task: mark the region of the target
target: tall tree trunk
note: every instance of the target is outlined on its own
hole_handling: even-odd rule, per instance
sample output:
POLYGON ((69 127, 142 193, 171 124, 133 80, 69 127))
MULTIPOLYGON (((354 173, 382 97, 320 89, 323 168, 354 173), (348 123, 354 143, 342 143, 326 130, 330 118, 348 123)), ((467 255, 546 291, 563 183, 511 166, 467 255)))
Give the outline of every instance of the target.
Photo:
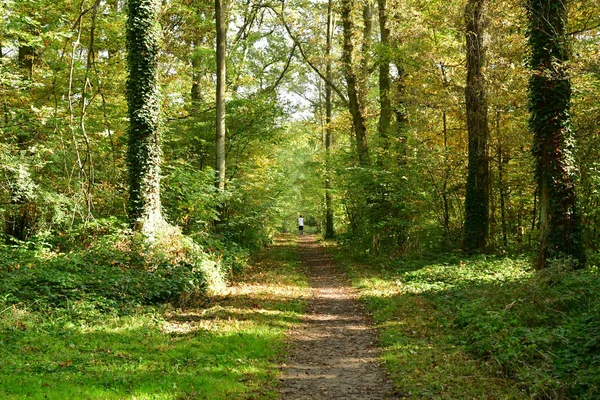
POLYGON ((161 156, 159 126, 159 105, 158 72, 159 39, 160 28, 157 21, 157 16, 160 4, 160 0, 129 0, 128 5, 127 35, 128 69, 127 92, 128 112, 130 121, 127 159, 129 178, 129 196, 128 211, 133 228, 151 237, 163 227, 164 221, 161 211, 160 196, 160 162, 161 156))
POLYGON ((488 143, 489 131, 487 118, 488 110, 485 92, 485 82, 482 70, 484 64, 485 54, 483 39, 485 28, 484 24, 485 0, 468 0, 465 11, 466 29, 467 62, 466 105, 468 136, 468 171, 465 204, 465 230, 464 247, 467 252, 484 252, 486 245, 489 227, 489 176, 488 143))
POLYGON ((500 111, 497 109, 496 116, 496 135, 498 139, 498 180, 500 203, 502 237, 503 247, 508 248, 508 229, 506 215, 506 204, 508 200, 508 194, 505 181, 505 166, 509 164, 510 158, 505 154, 500 132, 500 111))
POLYGON ((353 120, 353 127, 356 141, 358 157, 360 165, 365 166, 370 165, 369 156, 369 152, 367 142, 367 131, 364 113, 359 98, 359 84, 354 66, 354 54, 355 50, 354 39, 354 25, 352 19, 352 12, 354 8, 354 0, 342 0, 342 18, 344 34, 343 58, 345 77, 347 83, 349 110, 353 120))
POLYGON ((202 89, 200 80, 202 76, 201 70, 201 66, 202 62, 201 57, 197 54, 196 50, 196 46, 194 42, 193 50, 192 51, 196 52, 191 56, 192 78, 191 95, 191 99, 193 104, 202 100, 202 89))
MULTIPOLYGON (((332 90, 330 86, 325 84, 326 121, 325 139, 326 159, 325 194, 326 217, 325 234, 325 238, 331 238, 335 236, 334 225, 334 215, 333 206, 331 176, 331 154, 333 143, 332 112, 332 90)), ((326 55, 327 59, 326 70, 327 79, 332 80, 332 69, 331 58, 333 27, 333 0, 329 0, 328 4, 327 23, 326 55)))
POLYGON ((532 194, 534 195, 533 202, 534 200, 533 207, 531 218, 531 227, 529 236, 528 241, 529 246, 531 246, 533 232, 536 228, 536 224, 539 228, 538 217, 538 206, 537 208, 538 200, 538 192, 537 190, 532 194))
POLYGON ((225 146, 226 124, 226 106, 225 102, 226 88, 226 51, 227 43, 226 0, 215 0, 216 36, 217 79, 216 98, 216 186, 219 191, 223 191, 225 187, 226 173, 225 146))
POLYGON ((388 149, 390 144, 389 135, 392 111, 390 93, 391 85, 390 70, 389 47, 389 42, 390 30, 387 21, 387 0, 378 0, 378 8, 380 32, 380 37, 381 51, 379 63, 379 86, 380 108, 380 115, 378 127, 379 135, 382 142, 382 147, 384 151, 388 149))
POLYGON ((444 147, 444 170, 442 190, 443 212, 443 245, 448 246, 450 239, 450 217, 449 210, 450 206, 447 187, 450 174, 449 158, 448 139, 447 111, 444 108, 442 116, 444 147))
POLYGON ((371 62, 373 58, 372 54, 373 32, 373 11, 374 9, 373 0, 362 0, 363 4, 363 10, 362 14, 363 20, 363 31, 360 55, 360 67, 355 72, 359 82, 359 102, 363 115, 367 115, 368 100, 367 102, 369 87, 369 72, 371 69, 371 62))
POLYGON ((539 195, 540 219, 540 246, 536 264, 537 268, 545 268, 549 259, 566 256, 579 260, 579 265, 583 265, 585 260, 582 238, 576 205, 574 163, 573 154, 574 144, 569 115, 571 95, 571 88, 567 62, 568 56, 566 27, 567 11, 567 0, 527 0, 527 14, 529 22, 528 40, 531 51, 530 66, 533 72, 529 82, 529 92, 530 128, 534 135, 533 154, 536 160, 536 177, 539 195))

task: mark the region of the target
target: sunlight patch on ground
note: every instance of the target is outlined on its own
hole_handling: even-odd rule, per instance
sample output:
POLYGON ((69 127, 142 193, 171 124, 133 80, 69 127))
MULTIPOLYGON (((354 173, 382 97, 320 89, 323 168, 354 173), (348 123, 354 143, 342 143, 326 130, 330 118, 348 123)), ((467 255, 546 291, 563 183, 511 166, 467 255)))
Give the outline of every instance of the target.
POLYGON ((228 400, 232 398, 249 398, 272 399, 277 396, 273 388, 277 383, 278 363, 285 351, 285 333, 291 325, 298 322, 302 311, 304 297, 308 296, 307 284, 297 265, 295 245, 288 242, 271 248, 255 259, 238 279, 239 283, 227 288, 227 294, 212 297, 208 305, 181 309, 166 307, 140 307, 126 315, 108 314, 88 303, 72 304, 63 312, 35 311, 13 307, 1 311, 0 328, 7 337, 0 336, 0 355, 4 361, 0 368, 0 398, 5 399, 162 399, 171 400, 194 399, 228 400))

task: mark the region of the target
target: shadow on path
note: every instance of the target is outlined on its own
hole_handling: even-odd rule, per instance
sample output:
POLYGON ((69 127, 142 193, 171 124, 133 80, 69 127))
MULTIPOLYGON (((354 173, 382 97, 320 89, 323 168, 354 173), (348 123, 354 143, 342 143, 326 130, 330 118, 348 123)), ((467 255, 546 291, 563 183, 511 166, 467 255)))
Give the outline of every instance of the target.
POLYGON ((344 274, 336 269, 332 259, 322 250, 315 237, 306 235, 298 237, 300 259, 311 285, 311 295, 302 324, 293 330, 289 336, 291 348, 286 364, 282 365, 281 385, 280 392, 282 399, 394 399, 394 387, 378 364, 377 359, 379 354, 376 345, 376 337, 374 329, 369 326, 364 309, 360 303, 357 295, 348 284, 344 274))

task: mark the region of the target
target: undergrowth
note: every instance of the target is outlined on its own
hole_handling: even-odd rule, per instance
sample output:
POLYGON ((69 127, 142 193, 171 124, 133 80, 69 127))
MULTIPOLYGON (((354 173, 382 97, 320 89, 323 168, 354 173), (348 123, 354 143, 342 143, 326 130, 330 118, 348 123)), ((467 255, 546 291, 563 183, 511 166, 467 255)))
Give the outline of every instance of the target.
POLYGON ((241 254, 228 254, 208 243, 191 248, 200 253, 191 255, 188 243, 162 247, 163 253, 141 254, 153 250, 147 247, 134 248, 135 244, 119 236, 109 236, 89 244, 87 249, 73 248, 59 255, 47 248, 12 247, 3 250, 0 268, 0 357, 0 399, 158 399, 178 400, 204 398, 217 399, 273 398, 276 366, 284 350, 284 331, 297 320, 302 307, 301 296, 306 285, 296 267, 294 245, 287 240, 238 271, 237 284, 207 297, 208 279, 193 260, 208 260, 211 268, 218 267, 226 257, 242 257, 241 254), (191 298, 193 289, 203 294, 200 298, 191 298))
POLYGON ((597 266, 573 272, 568 260, 555 261, 550 268, 538 272, 531 269, 530 257, 467 257, 461 254, 436 255, 429 258, 400 258, 389 261, 354 257, 347 250, 336 255, 349 271, 380 328, 385 361, 400 387, 420 398, 489 398, 594 399, 600 396, 600 280, 597 266))
POLYGON ((222 262, 222 253, 205 251, 201 246, 181 234, 174 228, 151 243, 133 235, 122 227, 104 235, 101 230, 87 233, 78 246, 73 246, 68 243, 75 235, 58 243, 21 243, 0 247, 0 300, 5 304, 25 304, 28 308, 41 309, 46 307, 59 308, 70 308, 77 302, 86 302, 102 310, 122 310, 143 305, 163 304, 168 302, 180 304, 205 297, 208 290, 222 287, 231 267, 222 262))

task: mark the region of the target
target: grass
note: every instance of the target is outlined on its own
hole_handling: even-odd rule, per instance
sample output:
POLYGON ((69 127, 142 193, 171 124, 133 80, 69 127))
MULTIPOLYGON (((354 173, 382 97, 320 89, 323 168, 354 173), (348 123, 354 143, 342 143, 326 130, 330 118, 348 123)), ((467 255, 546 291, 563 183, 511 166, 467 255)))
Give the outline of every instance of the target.
POLYGON ((374 259, 358 261, 347 251, 331 247, 337 260, 351 276, 354 285, 359 291, 378 329, 383 362, 386 366, 400 393, 407 397, 423 399, 515 399, 530 398, 530 394, 507 375, 501 366, 491 357, 476 357, 464 343, 468 340, 454 324, 460 308, 467 300, 475 287, 492 289, 508 282, 517 282, 530 277, 532 273, 523 259, 509 260, 462 260, 453 256, 442 260, 401 259, 376 263, 374 259))
POLYGON ((5 399, 213 399, 276 398, 275 388, 277 365, 285 351, 284 332, 299 320, 307 285, 297 266, 295 248, 292 237, 280 240, 266 252, 259 256, 228 291, 203 308, 174 309, 166 306, 138 307, 135 311, 124 314, 118 310, 99 309, 89 300, 70 303, 67 308, 61 309, 24 304, 10 305, 0 309, 0 398, 5 399))

